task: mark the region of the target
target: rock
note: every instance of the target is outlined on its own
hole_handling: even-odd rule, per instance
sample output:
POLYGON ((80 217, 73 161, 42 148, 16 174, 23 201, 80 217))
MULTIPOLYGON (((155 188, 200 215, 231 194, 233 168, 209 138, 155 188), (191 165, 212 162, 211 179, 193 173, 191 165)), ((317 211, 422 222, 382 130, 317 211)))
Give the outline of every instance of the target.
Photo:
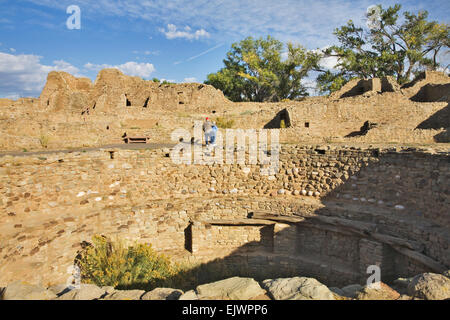
POLYGON ((393 285, 392 287, 401 294, 405 294, 407 293, 407 289, 413 278, 399 278, 393 281, 393 285))
POLYGON ((393 289, 387 285, 381 282, 367 286, 366 286, 357 293, 356 298, 358 300, 398 300, 400 297, 400 293, 393 289))
POLYGON ((440 274, 429 273, 425 273, 416 276, 413 278, 407 289, 408 295, 413 297, 414 299, 416 298, 430 300, 444 300, 450 298, 450 279, 445 276, 440 274))
POLYGON ((100 288, 103 290, 105 290, 106 294, 112 294, 115 290, 115 288, 111 286, 105 286, 100 288))
POLYGON ((234 277, 231 278, 208 284, 198 286, 196 290, 200 299, 211 298, 216 298, 236 300, 248 300, 255 297, 266 293, 255 280, 251 278, 246 278, 234 277))
POLYGON ((143 295, 145 294, 145 290, 115 290, 114 292, 108 295, 103 299, 105 300, 140 300, 143 295))
POLYGON ((57 300, 92 300, 99 299, 103 296, 105 295, 106 291, 93 284, 81 284, 79 289, 74 289, 58 297, 57 300))
POLYGON ((335 300, 332 292, 324 285, 315 279, 314 278, 300 277, 291 278, 269 279, 263 281, 263 288, 269 292, 275 300, 335 300))
POLYGON ((197 295, 195 291, 194 290, 190 290, 179 297, 179 300, 199 300, 197 295))
POLYGON ((353 284, 342 288, 341 290, 344 292, 344 296, 352 298, 355 298, 358 292, 359 291, 364 288, 361 285, 357 284, 353 284))
POLYGON ((153 290, 144 294, 141 298, 141 300, 177 300, 183 295, 183 291, 177 289, 165 288, 157 288, 153 290))
POLYGON ((343 291, 339 288, 335 287, 331 287, 328 289, 334 293, 340 296, 344 296, 345 295, 343 291))
POLYGON ((450 278, 450 270, 446 270, 448 271, 443 272, 443 275, 447 277, 448 278, 450 278))
POLYGON ((273 300, 266 294, 262 294, 264 295, 260 295, 250 299, 251 300, 261 301, 262 300, 273 300))
POLYGON ((56 294, 51 291, 41 287, 34 285, 32 285, 22 281, 17 281, 12 283, 3 289, 2 296, 2 300, 50 300, 56 298, 56 294))
POLYGON ((74 289, 74 287, 66 284, 57 284, 49 287, 48 290, 49 290, 58 296, 60 296, 74 289))

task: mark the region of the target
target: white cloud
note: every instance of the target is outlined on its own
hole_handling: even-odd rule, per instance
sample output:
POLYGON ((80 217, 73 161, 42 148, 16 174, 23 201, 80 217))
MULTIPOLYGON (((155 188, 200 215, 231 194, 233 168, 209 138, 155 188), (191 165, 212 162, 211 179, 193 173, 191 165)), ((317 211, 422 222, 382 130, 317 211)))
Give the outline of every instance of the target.
POLYGON ((185 83, 193 83, 198 82, 196 78, 194 77, 190 77, 186 78, 182 81, 185 83))
POLYGON ((163 82, 174 83, 177 81, 173 80, 167 79, 161 78, 163 79, 160 79, 161 84, 163 82))
POLYGON ((46 81, 47 75, 50 71, 64 71, 72 74, 78 76, 79 69, 69 63, 62 60, 53 61, 53 65, 43 65, 40 61, 42 57, 34 55, 16 55, 0 52, 0 96, 17 98, 20 97, 39 96, 46 81))
POLYGON ((182 38, 190 40, 198 40, 202 38, 209 38, 210 34, 205 30, 204 29, 200 29, 194 32, 189 26, 187 26, 182 30, 178 30, 176 26, 173 24, 168 24, 167 27, 167 31, 163 28, 159 28, 159 31, 165 34, 166 38, 170 40, 178 38, 182 38))
POLYGON ((114 68, 118 69, 127 75, 132 76, 138 76, 144 78, 148 78, 155 70, 154 64, 146 63, 131 62, 127 62, 121 65, 97 64, 88 63, 83 66, 88 70, 95 71, 99 71, 106 68, 114 68))
MULTIPOLYGON (((211 37, 234 41, 250 35, 255 36, 263 36, 270 34, 281 40, 297 40, 311 49, 325 46, 336 40, 332 33, 335 28, 344 25, 350 18, 358 25, 365 25, 364 16, 369 6, 380 3, 385 7, 401 2, 404 10, 416 12, 422 9, 428 9, 431 18, 445 21, 449 7, 448 0, 421 1, 415 0, 380 0, 375 2, 371 0, 350 1, 340 0, 285 0, 281 1, 265 0, 228 1, 218 0, 201 1, 197 0, 188 1, 184 0, 123 0, 119 1, 101 0, 77 0, 85 17, 100 20, 98 16, 111 16, 119 18, 125 17, 133 20, 133 24, 143 23, 147 25, 151 23, 157 26, 178 25, 189 25, 192 29, 207 30, 211 37)), ((63 9, 72 4, 74 0, 27 0, 38 5, 63 9)), ((177 31, 192 34, 192 30, 188 32, 182 29, 177 31)))
POLYGON ((337 65, 339 61, 338 57, 333 56, 329 56, 325 57, 324 54, 325 50, 329 48, 329 46, 327 46, 320 49, 314 50, 311 51, 321 54, 323 57, 320 61, 319 63, 322 68, 331 70, 335 70, 337 69, 336 66, 337 65))
POLYGON ((325 57, 320 60, 320 64, 323 68, 328 69, 336 69, 336 66, 338 62, 338 58, 336 57, 325 57))
POLYGON ((314 96, 318 95, 317 85, 317 81, 313 78, 311 77, 309 77, 301 80, 303 86, 304 85, 307 90, 310 96, 314 96))

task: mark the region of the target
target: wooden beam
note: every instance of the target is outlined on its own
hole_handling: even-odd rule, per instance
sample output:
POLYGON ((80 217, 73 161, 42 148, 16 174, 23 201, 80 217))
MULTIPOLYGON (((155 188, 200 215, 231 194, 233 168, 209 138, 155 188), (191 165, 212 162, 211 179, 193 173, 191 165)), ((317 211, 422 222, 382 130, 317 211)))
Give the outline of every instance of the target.
POLYGON ((324 216, 316 216, 305 218, 301 217, 297 217, 274 215, 268 215, 264 213, 254 213, 253 216, 258 219, 263 219, 285 223, 305 223, 309 226, 311 226, 324 229, 324 225, 330 225, 335 227, 332 229, 328 228, 328 230, 347 234, 352 233, 361 237, 372 238, 382 243, 404 247, 413 250, 421 252, 423 249, 423 245, 415 241, 408 240, 388 235, 382 234, 376 232, 376 224, 345 219, 336 217, 324 216))
POLYGON ((312 222, 317 221, 324 223, 347 228, 355 230, 359 234, 367 234, 376 230, 376 224, 356 221, 345 219, 335 217, 323 216, 313 216, 307 220, 312 222))
POLYGON ((398 246, 413 250, 420 252, 424 250, 424 245, 418 242, 410 240, 406 240, 401 238, 395 237, 388 235, 377 233, 371 233, 372 238, 373 238, 383 243, 390 244, 388 245, 394 246, 398 246))
POLYGON ((222 219, 219 219, 215 220, 205 220, 199 221, 202 223, 211 225, 232 226, 249 226, 256 225, 254 226, 263 225, 271 225, 275 224, 275 222, 266 220, 256 219, 238 219, 232 220, 222 219))
POLYGON ((271 215, 259 213, 253 213, 252 218, 253 219, 268 220, 276 222, 285 223, 295 223, 304 222, 306 218, 300 217, 289 216, 271 215))
POLYGON ((392 246, 395 250, 404 255, 420 263, 421 263, 429 268, 433 271, 441 274, 442 273, 448 269, 447 267, 443 265, 431 258, 423 254, 413 250, 410 250, 406 248, 398 246, 392 246))

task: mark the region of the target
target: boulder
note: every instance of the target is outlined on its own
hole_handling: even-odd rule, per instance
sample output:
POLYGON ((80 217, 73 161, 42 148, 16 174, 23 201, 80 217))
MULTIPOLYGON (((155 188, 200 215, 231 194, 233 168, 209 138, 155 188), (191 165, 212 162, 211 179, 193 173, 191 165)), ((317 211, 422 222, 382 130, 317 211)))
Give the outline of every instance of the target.
POLYGON ((450 299, 450 279, 445 276, 440 274, 428 273, 424 273, 414 277, 411 282, 408 286, 407 291, 409 296, 411 296, 415 299, 436 300, 441 300, 450 299))
POLYGON ((231 278, 208 284, 201 285, 196 288, 196 290, 200 299, 213 299, 217 298, 220 299, 243 300, 249 300, 255 297, 265 294, 265 292, 255 280, 251 278, 246 278, 234 277, 231 278))
POLYGON ((392 287, 401 294, 405 294, 407 293, 407 289, 413 278, 399 278, 393 281, 393 285, 392 287))
POLYGON ((187 292, 180 296, 178 300, 199 300, 199 299, 195 291, 193 290, 189 290, 191 291, 187 291, 187 292))
POLYGON ((49 290, 58 296, 60 296, 74 289, 74 287, 66 284, 57 284, 49 287, 48 290, 49 290))
POLYGON ((50 300, 58 297, 51 291, 36 285, 32 285, 22 281, 17 281, 12 283, 3 289, 2 296, 1 298, 4 300, 50 300))
POLYGON ((140 300, 143 295, 145 294, 145 290, 115 290, 114 292, 108 295, 103 299, 105 300, 140 300))
POLYGON ((340 296, 344 296, 346 294, 339 288, 335 287, 331 287, 328 289, 334 293, 340 296))
POLYGON ((344 296, 352 298, 355 298, 358 292, 364 287, 358 284, 353 284, 342 288, 340 289, 344 292, 344 296))
POLYGON ((115 288, 111 286, 103 286, 105 287, 101 287, 101 289, 105 290, 106 294, 112 294, 115 290, 115 288))
POLYGON ((183 291, 177 289, 165 288, 157 288, 153 290, 144 294, 141 298, 141 300, 177 300, 183 295, 183 291))
POLYGON ((103 296, 105 295, 106 291, 93 284, 82 284, 81 283, 80 288, 71 290, 68 292, 63 294, 56 299, 58 300, 92 300, 99 299, 103 296))
POLYGON ((366 286, 358 292, 357 291, 356 298, 358 300, 398 300, 400 297, 400 293, 393 289, 387 285, 381 282, 367 286, 366 286))
POLYGON ((269 292, 275 300, 335 300, 332 292, 324 285, 315 279, 314 278, 300 277, 291 278, 269 279, 263 281, 263 288, 269 292))

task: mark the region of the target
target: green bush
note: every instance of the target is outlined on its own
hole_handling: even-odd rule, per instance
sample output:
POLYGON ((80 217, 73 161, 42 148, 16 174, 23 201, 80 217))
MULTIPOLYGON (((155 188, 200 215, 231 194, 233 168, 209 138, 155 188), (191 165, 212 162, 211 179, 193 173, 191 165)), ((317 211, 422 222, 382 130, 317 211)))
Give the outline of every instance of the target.
POLYGON ((102 236, 95 236, 93 239, 93 244, 88 245, 76 258, 76 263, 80 267, 81 271, 82 280, 88 283, 93 283, 99 286, 112 286, 116 288, 127 289, 142 289, 149 290, 165 284, 166 280, 174 276, 177 272, 177 266, 171 263, 168 257, 157 253, 153 250, 150 244, 140 244, 136 243, 128 247, 121 241, 113 241, 102 236))
MULTIPOLYGON (((127 247, 122 240, 114 241, 102 236, 95 236, 91 244, 87 244, 74 261, 80 268, 83 283, 92 283, 98 286, 110 286, 124 290, 139 289, 150 291, 159 287, 175 288, 187 291, 195 288, 199 285, 229 278, 234 276, 251 277, 260 280, 276 277, 279 271, 277 267, 269 267, 259 269, 251 268, 244 260, 240 263, 229 262, 219 259, 205 263, 173 263, 167 256, 160 254, 153 250, 150 244, 142 244, 136 243, 127 247)), ((296 275, 292 271, 292 276, 296 275)))
POLYGON ((218 117, 215 122, 216 122, 217 127, 222 129, 226 129, 231 128, 234 126, 234 120, 232 119, 228 119, 220 117, 218 117))

